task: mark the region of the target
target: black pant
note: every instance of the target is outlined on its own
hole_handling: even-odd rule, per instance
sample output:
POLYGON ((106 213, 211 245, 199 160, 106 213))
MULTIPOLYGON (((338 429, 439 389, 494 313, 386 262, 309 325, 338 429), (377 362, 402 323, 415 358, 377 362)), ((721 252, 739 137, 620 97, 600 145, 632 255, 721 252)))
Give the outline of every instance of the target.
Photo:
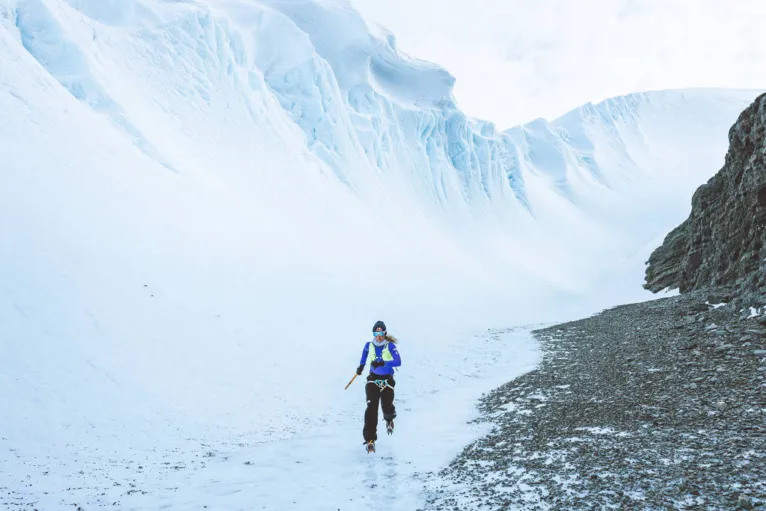
POLYGON ((370 374, 367 378, 365 388, 367 403, 364 418, 363 436, 365 441, 373 440, 377 440, 378 405, 380 404, 383 412, 383 416, 386 421, 393 420, 396 416, 396 411, 393 403, 394 399, 394 391, 395 381, 391 375, 378 375, 370 374), (386 383, 382 386, 378 384, 384 381, 386 383))

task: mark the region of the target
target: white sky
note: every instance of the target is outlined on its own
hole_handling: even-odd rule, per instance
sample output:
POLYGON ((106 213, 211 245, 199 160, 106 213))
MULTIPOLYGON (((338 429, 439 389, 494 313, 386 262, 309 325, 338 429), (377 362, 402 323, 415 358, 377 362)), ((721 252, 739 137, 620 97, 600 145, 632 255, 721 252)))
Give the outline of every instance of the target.
POLYGON ((396 35, 400 50, 412 56, 440 64, 456 76, 455 96, 461 108, 471 116, 493 121, 502 129, 540 117, 551 119, 587 102, 643 90, 694 87, 722 87, 766 89, 766 38, 761 30, 766 18, 766 0, 366 0, 351 0, 353 5, 368 19, 383 25, 396 35))

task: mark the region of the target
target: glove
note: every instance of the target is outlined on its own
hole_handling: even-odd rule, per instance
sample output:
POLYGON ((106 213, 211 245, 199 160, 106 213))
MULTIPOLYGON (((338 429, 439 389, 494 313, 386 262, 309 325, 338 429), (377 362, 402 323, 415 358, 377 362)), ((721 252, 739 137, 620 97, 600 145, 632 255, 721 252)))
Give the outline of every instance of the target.
POLYGON ((363 364, 359 365, 356 371, 357 376, 358 375, 361 375, 365 366, 366 365, 363 364))
POLYGON ((385 362, 381 359, 375 359, 371 364, 372 367, 375 368, 384 366, 385 362))

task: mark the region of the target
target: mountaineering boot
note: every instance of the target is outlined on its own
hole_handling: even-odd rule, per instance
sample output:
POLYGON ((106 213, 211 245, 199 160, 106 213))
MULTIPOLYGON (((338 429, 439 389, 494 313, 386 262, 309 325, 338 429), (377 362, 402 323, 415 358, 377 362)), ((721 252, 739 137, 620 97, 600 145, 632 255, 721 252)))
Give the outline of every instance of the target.
POLYGON ((393 433, 394 427, 394 423, 393 419, 386 421, 386 428, 387 434, 391 435, 393 433))
POLYGON ((365 443, 366 447, 366 451, 369 453, 375 453, 375 444, 373 440, 371 440, 365 443))

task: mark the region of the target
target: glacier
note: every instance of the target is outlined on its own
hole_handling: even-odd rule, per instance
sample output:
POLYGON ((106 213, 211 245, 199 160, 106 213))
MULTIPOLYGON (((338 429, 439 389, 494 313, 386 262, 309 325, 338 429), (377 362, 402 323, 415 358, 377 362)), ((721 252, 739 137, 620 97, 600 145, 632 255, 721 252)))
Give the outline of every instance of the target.
MULTIPOLYGON (((153 497, 187 509, 222 489, 194 480, 216 470, 242 469, 252 453, 254 472, 278 485, 301 471, 278 462, 286 446, 312 444, 317 431, 325 451, 313 450, 308 477, 326 455, 351 472, 328 472, 328 485, 356 478, 359 460, 336 450, 359 434, 360 396, 340 391, 355 366, 370 324, 382 317, 402 339, 402 409, 422 424, 443 423, 441 453, 414 426, 402 425, 395 475, 404 482, 424 459, 435 468, 463 444, 474 396, 534 366, 535 348, 523 333, 494 329, 579 316, 616 303, 649 298, 640 285, 648 252, 689 212, 691 192, 723 164, 728 127, 758 91, 705 89, 643 92, 583 106, 553 121, 539 120, 506 130, 463 114, 451 95, 454 79, 445 69, 403 54, 392 34, 366 21, 344 0, 0 0, 0 434, 2 503, 38 503, 45 508, 120 503, 125 508, 157 507, 153 497), (172 487, 208 489, 208 494, 174 497, 172 487)), ((287 508, 281 497, 261 486, 257 496, 266 508, 287 508)), ((339 497, 363 498, 346 490, 324 496, 329 510, 339 497)), ((228 510, 242 505, 231 492, 225 505, 228 510)))

